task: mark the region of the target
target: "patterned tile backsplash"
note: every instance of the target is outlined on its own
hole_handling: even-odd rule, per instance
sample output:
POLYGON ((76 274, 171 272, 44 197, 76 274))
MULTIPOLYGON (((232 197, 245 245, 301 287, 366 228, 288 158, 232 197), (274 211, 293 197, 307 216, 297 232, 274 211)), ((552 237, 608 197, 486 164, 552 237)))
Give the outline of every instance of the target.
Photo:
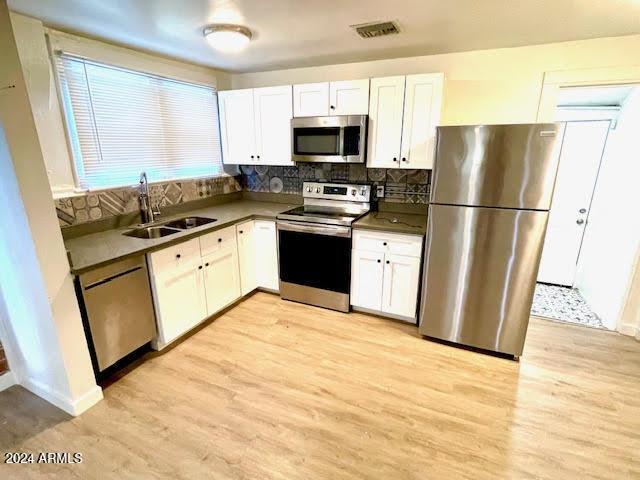
POLYGON ((305 163, 294 166, 241 166, 243 189, 253 192, 264 192, 294 194, 302 194, 302 182, 321 180, 339 182, 368 182, 374 185, 385 185, 385 199, 386 202, 427 204, 430 187, 431 171, 427 170, 395 169, 368 169, 362 164, 330 164, 305 163))
MULTIPOLYGON (((126 187, 98 192, 92 192, 79 196, 56 199, 55 204, 60 226, 67 226, 80 224, 139 211, 138 187, 126 187)), ((151 204, 161 207, 178 204, 242 190, 240 175, 224 177, 169 182, 150 185, 151 204)))

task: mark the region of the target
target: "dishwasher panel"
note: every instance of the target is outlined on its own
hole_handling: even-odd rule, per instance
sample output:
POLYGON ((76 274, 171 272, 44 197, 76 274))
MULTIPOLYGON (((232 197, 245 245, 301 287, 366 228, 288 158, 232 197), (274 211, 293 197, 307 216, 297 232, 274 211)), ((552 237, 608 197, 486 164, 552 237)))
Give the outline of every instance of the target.
POLYGON ((155 318, 145 258, 141 256, 124 260, 86 273, 79 277, 86 311, 86 317, 97 362, 98 371, 101 372, 133 351, 151 341, 156 335, 155 318))

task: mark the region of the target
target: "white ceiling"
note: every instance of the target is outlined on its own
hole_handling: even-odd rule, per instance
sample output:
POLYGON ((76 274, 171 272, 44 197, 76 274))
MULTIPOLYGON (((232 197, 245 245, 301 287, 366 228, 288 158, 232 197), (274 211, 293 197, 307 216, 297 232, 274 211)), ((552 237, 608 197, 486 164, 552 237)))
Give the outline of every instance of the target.
POLYGON ((503 47, 507 47, 640 33, 640 0, 314 0, 8 0, 10 9, 41 19, 48 25, 136 48, 231 71, 254 71, 503 47), (254 32, 254 39, 246 50, 238 54, 220 54, 210 47, 201 34, 203 26, 212 22, 230 22, 244 24, 254 32), (380 20, 397 20, 402 31, 399 35, 364 40, 348 26, 380 20))

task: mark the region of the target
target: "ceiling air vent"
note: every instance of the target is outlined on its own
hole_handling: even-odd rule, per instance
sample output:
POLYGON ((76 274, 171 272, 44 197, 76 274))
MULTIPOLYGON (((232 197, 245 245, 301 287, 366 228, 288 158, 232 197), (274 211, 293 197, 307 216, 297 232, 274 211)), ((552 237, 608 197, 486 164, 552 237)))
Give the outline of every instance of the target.
POLYGON ((392 21, 387 21, 383 22, 377 22, 350 26, 355 29, 359 36, 363 38, 371 38, 395 34, 399 33, 399 29, 396 23, 392 21))

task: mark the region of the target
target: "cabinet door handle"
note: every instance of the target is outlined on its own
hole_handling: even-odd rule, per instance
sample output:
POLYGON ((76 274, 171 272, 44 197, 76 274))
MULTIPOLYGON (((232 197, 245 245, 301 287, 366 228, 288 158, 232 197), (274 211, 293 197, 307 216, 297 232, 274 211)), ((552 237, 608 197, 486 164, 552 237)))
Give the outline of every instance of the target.
POLYGON ((260 155, 257 155, 257 159, 260 159, 260 155))
POLYGON ((222 238, 218 238, 218 242, 222 242, 222 238))
POLYGON ((408 162, 407 161, 406 157, 402 157, 402 161, 404 162, 408 162))
POLYGON ((199 268, 198 269, 200 270, 204 267, 201 265, 197 267, 199 268))
POLYGON ((377 263, 381 263, 381 260, 379 259, 377 259, 377 263))
POLYGON ((335 110, 335 106, 333 105, 331 105, 330 108, 331 110, 335 110))
POLYGON ((250 158, 253 159, 254 157, 254 155, 251 155, 250 158))
POLYGON ((208 267, 209 265, 209 263, 205 263, 205 267, 208 267))
POLYGON ((181 254, 176 254, 176 258, 179 259, 181 258, 181 254))
POLYGON ((239 233, 242 234, 243 234, 243 230, 240 230, 239 233))
POLYGON ((393 157, 393 161, 396 162, 397 162, 397 157, 393 157))
POLYGON ((391 262, 388 260, 386 260, 386 264, 389 264, 391 262))
POLYGON ((387 246, 387 242, 383 242, 383 246, 387 246))

